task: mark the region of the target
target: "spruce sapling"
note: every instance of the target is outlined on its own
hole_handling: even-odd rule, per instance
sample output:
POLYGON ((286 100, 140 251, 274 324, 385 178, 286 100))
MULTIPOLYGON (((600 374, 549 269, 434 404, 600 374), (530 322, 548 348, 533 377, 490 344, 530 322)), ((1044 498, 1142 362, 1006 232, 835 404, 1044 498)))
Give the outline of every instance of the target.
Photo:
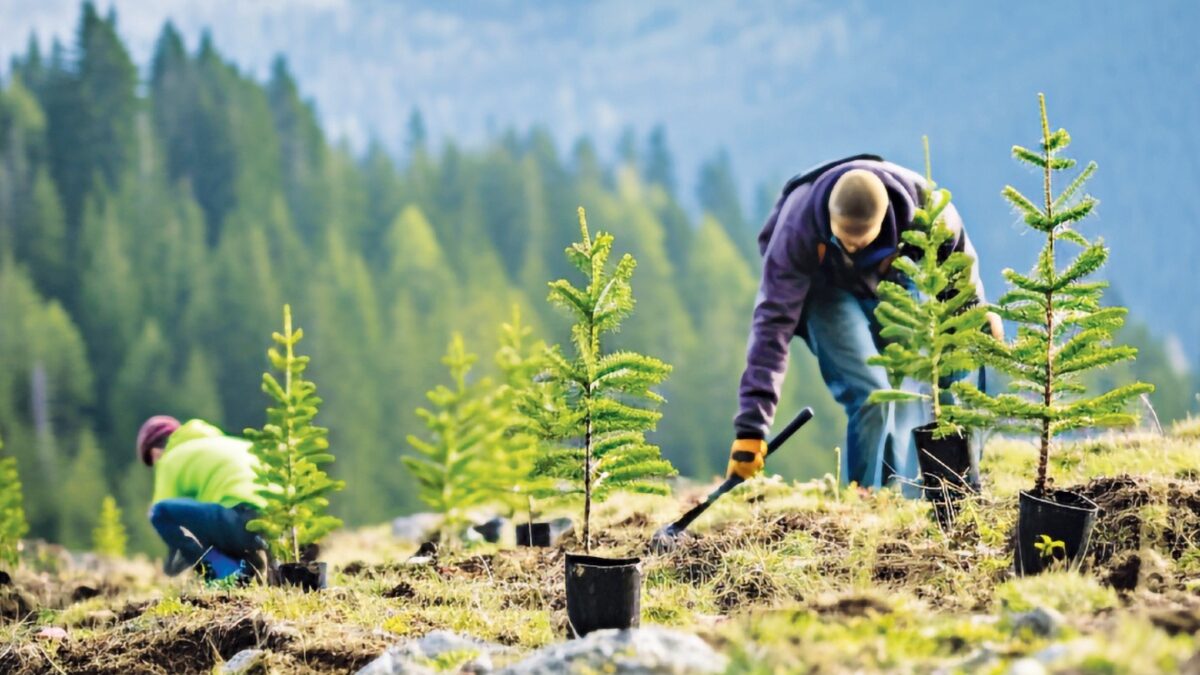
POLYGON ((493 396, 493 403, 497 411, 497 422, 500 434, 496 440, 495 481, 503 492, 503 501, 515 512, 518 508, 528 505, 532 522, 532 491, 546 488, 533 473, 539 446, 539 440, 530 430, 520 410, 520 402, 535 392, 535 376, 545 367, 544 355, 546 348, 545 342, 529 340, 534 330, 523 321, 519 305, 514 305, 511 319, 500 327, 500 346, 493 357, 500 373, 499 383, 493 396))
POLYGON ((1084 281, 1103 267, 1110 253, 1102 240, 1090 241, 1074 228, 1094 210, 1097 200, 1081 192, 1097 168, 1092 161, 1056 196, 1052 189, 1052 177, 1075 166, 1075 160, 1059 156, 1072 140, 1066 130, 1050 131, 1043 94, 1039 94, 1042 138, 1038 152, 1016 145, 1011 153, 1019 161, 1042 172, 1042 204, 1037 204, 1010 185, 1001 193, 1023 217, 1026 225, 1046 238, 1034 269, 1027 275, 1006 269, 1003 273, 1011 288, 998 302, 997 312, 1005 319, 1019 324, 1017 337, 1009 344, 985 336, 979 343, 984 362, 1011 376, 1010 393, 989 397, 967 382, 955 383, 954 390, 971 409, 965 417, 971 425, 986 425, 1039 434, 1039 456, 1034 495, 1041 497, 1047 493, 1047 466, 1052 440, 1058 435, 1082 428, 1131 426, 1138 419, 1126 409, 1129 401, 1154 390, 1152 385, 1136 382, 1090 397, 1080 378, 1089 371, 1136 358, 1136 348, 1112 344, 1115 332, 1123 326, 1126 308, 1101 306, 1105 281, 1084 281), (1081 250, 1062 270, 1058 265, 1059 248, 1069 244, 1081 250))
POLYGON ((591 237, 583 208, 578 209, 581 240, 565 250, 569 261, 582 272, 588 283, 582 290, 564 278, 550 283, 549 302, 573 315, 571 354, 557 346, 546 350, 546 370, 539 378, 545 397, 529 397, 523 408, 538 436, 548 442, 534 467, 537 474, 558 481, 557 488, 540 493, 549 496, 582 495, 584 504, 583 537, 585 552, 591 552, 591 507, 617 490, 665 495, 670 490, 661 480, 676 473, 670 463, 661 457, 658 447, 647 442, 643 434, 654 429, 662 413, 645 406, 664 401, 652 388, 665 380, 672 368, 658 359, 627 351, 605 352, 601 337, 616 331, 635 306, 630 282, 636 263, 632 256, 626 253, 614 267, 608 265, 614 237, 603 232, 591 237))
POLYGON ((904 232, 901 239, 919 255, 902 255, 892 265, 912 282, 918 294, 917 299, 904 287, 888 280, 878 285, 880 303, 874 312, 881 325, 881 336, 890 341, 882 353, 869 359, 868 364, 884 366, 893 389, 874 391, 867 401, 877 403, 930 400, 934 438, 962 432, 958 423, 960 407, 942 402, 943 383, 954 374, 968 371, 977 365, 971 348, 986 320, 987 307, 978 302, 978 291, 974 282, 973 260, 963 252, 953 252, 943 258, 942 252, 956 236, 942 216, 951 199, 951 192, 937 187, 932 178, 928 139, 924 137, 926 183, 922 207, 913 214, 916 228, 904 232), (929 386, 929 394, 900 390, 899 386, 907 377, 929 386))
POLYGON ((418 454, 401 458, 418 483, 420 499, 444 517, 438 538, 443 542, 465 522, 465 513, 496 498, 494 450, 500 431, 496 422, 498 413, 490 397, 494 387, 488 378, 469 383, 470 372, 478 356, 467 351, 462 336, 455 333, 441 362, 448 367, 452 387, 440 385, 426 394, 433 409, 418 409, 417 413, 424 421, 432 439, 425 440, 411 434, 407 440, 418 454))
POLYGON ((103 499, 96 528, 93 531, 93 551, 100 555, 115 558, 124 557, 126 553, 127 535, 122 519, 122 514, 113 496, 107 496, 103 499))
POLYGON ((331 479, 321 467, 335 459, 328 451, 327 430, 313 424, 322 400, 316 396, 316 384, 303 379, 310 357, 298 355, 294 349, 304 336, 300 328, 293 330, 290 306, 285 304, 283 333, 273 333, 274 346, 268 352, 270 363, 283 379, 282 384, 271 372, 264 373, 262 389, 274 403, 267 409, 267 422, 261 430, 245 429, 245 436, 253 442, 252 452, 258 460, 256 483, 261 486, 259 493, 267 503, 258 517, 247 524, 247 529, 263 535, 274 558, 282 562, 299 562, 303 547, 318 541, 341 524, 340 520, 325 513, 329 495, 344 488, 344 481, 331 479))
MULTIPOLYGON (((0 563, 5 563, 10 569, 17 566, 20 540, 29 531, 23 508, 23 494, 17 468, 16 459, 12 457, 0 457, 0 563)), ((0 449, 4 444, 0 442, 0 449)))

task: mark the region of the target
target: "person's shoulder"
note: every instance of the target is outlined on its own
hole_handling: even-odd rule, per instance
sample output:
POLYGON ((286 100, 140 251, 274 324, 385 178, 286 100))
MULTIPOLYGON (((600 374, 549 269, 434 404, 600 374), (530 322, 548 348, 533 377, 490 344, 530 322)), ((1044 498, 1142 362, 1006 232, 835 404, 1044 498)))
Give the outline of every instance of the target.
POLYGON ((182 459, 190 456, 205 455, 216 453, 226 454, 247 452, 251 444, 248 440, 236 437, 223 435, 203 436, 182 442, 163 455, 165 459, 173 456, 182 459))
POLYGON ((922 174, 910 168, 888 161, 880 161, 874 163, 876 169, 885 174, 893 179, 911 193, 915 194, 925 189, 926 181, 922 174))

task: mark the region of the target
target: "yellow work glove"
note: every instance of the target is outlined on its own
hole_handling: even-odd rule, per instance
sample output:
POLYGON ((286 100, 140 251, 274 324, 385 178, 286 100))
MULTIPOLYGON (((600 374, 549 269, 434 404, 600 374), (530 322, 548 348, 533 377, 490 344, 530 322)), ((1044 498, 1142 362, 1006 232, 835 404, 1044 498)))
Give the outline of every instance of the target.
POLYGON ((747 481, 763 469, 765 457, 767 453, 767 442, 762 439, 747 438, 734 440, 731 448, 730 459, 727 470, 727 478, 738 476, 747 481))

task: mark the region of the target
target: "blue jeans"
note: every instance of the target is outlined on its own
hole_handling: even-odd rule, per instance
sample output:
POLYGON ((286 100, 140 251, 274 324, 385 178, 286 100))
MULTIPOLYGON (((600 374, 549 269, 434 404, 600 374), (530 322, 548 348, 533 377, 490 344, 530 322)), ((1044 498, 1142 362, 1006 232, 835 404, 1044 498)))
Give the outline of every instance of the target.
POLYGON ((822 377, 833 396, 844 408, 848 418, 847 438, 841 461, 843 480, 874 488, 898 483, 906 496, 919 496, 920 490, 913 485, 919 474, 917 454, 911 430, 929 421, 922 402, 877 405, 867 403, 867 398, 874 390, 891 388, 883 367, 867 365, 867 359, 879 353, 886 343, 879 335, 880 325, 873 315, 878 299, 856 297, 847 291, 833 287, 814 288, 809 296, 800 334, 817 359, 822 377))
POLYGON ((195 566, 210 549, 215 549, 236 560, 248 559, 265 547, 260 536, 246 530, 246 523, 257 516, 257 511, 249 505, 239 505, 232 508, 186 498, 165 499, 153 504, 149 513, 150 523, 169 548, 167 559, 168 574, 195 566), (179 569, 170 569, 177 552, 179 569))

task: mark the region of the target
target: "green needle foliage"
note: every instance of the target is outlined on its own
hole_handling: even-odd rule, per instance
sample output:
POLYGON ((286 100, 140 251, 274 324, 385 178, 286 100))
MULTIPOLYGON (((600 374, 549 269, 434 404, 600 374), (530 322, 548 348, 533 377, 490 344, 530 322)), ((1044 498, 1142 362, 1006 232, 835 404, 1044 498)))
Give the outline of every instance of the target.
POLYGON ((911 280, 920 296, 916 299, 904 286, 888 281, 880 282, 878 290, 881 301, 874 312, 882 327, 881 336, 890 341, 882 353, 867 362, 887 369, 892 389, 874 391, 867 401, 874 403, 931 400, 935 438, 961 432, 958 406, 942 403, 942 383, 952 374, 976 367, 971 347, 986 319, 987 308, 976 302, 978 295, 972 276, 973 260, 964 253, 954 252, 942 259, 940 253, 955 236, 941 215, 952 199, 949 191, 938 188, 932 180, 928 140, 925 136, 926 186, 923 206, 915 212, 914 223, 919 227, 902 233, 903 242, 920 252, 917 261, 907 255, 899 257, 893 266, 911 280), (905 391, 898 388, 906 377, 929 385, 930 394, 905 391))
POLYGON ((974 423, 1040 434, 1040 453, 1034 494, 1046 493, 1048 456, 1052 440, 1057 435, 1082 428, 1129 426, 1138 418, 1126 410, 1129 400, 1154 390, 1152 385, 1137 382, 1089 397, 1080 377, 1089 371, 1136 358, 1136 348, 1112 344, 1114 333, 1122 327, 1127 310, 1121 307, 1104 307, 1100 302, 1106 282, 1084 280, 1099 271, 1108 259, 1108 250, 1102 240, 1090 241, 1073 228, 1091 213, 1098 201, 1080 191, 1097 169, 1092 161, 1056 196, 1052 189, 1052 176, 1075 167, 1075 160, 1059 156, 1071 141, 1066 129, 1050 132, 1043 95, 1039 94, 1042 134, 1040 152, 1014 145, 1012 152, 1017 161, 1041 169, 1043 180, 1041 206, 1008 185, 1002 194, 1024 218, 1025 224, 1046 238, 1034 270, 1024 275, 1007 268, 1003 273, 1012 288, 998 300, 997 313, 1020 327, 1012 344, 985 337, 980 342, 984 362, 1011 376, 1010 393, 989 397, 967 382, 956 383, 954 389, 970 408, 974 423), (1060 271, 1057 259, 1059 244, 1079 247, 1079 254, 1060 271))
POLYGON ((473 508, 494 501, 501 486, 497 485, 495 448, 501 431, 497 423, 498 412, 492 401, 493 383, 486 378, 469 383, 470 372, 478 357, 467 351, 462 336, 455 333, 441 362, 448 368, 452 383, 450 387, 440 385, 426 394, 433 409, 418 409, 417 414, 424 420, 430 435, 430 441, 411 435, 407 438, 417 456, 402 457, 402 461, 417 479, 420 499, 444 517, 439 537, 443 542, 465 522, 465 514, 473 508))
POLYGON ((322 401, 316 395, 316 385, 303 377, 310 358, 296 354, 295 348, 304 336, 300 328, 293 330, 290 306, 284 305, 284 333, 273 333, 274 347, 267 351, 271 365, 283 378, 282 384, 269 372, 263 374, 262 389, 274 403, 267 411, 267 422, 261 430, 246 429, 244 433, 253 443, 252 451, 259 461, 256 480, 266 504, 259 517, 249 522, 246 528, 264 536, 274 558, 282 562, 299 562, 302 547, 317 541, 342 524, 340 520, 325 513, 328 503, 328 495, 345 487, 345 482, 331 479, 321 467, 335 459, 328 451, 327 430, 312 423, 322 401))
MULTIPOLYGON (((20 539, 29 531, 23 506, 23 492, 17 469, 16 459, 12 457, 0 457, 0 562, 5 563, 11 568, 17 565, 20 539)), ((4 446, 0 441, 0 449, 4 446)))
POLYGON ((99 555, 117 558, 124 557, 126 553, 127 535, 122 519, 121 511, 118 507, 115 499, 111 496, 106 496, 102 503, 97 525, 93 532, 93 551, 99 555))
POLYGON ((545 367, 546 345, 541 341, 530 341, 533 329, 523 322, 519 305, 513 305, 511 320, 501 325, 500 344, 494 358, 500 373, 500 383, 493 394, 493 406, 497 412, 498 436, 495 442, 496 456, 493 474, 502 491, 501 500, 514 511, 527 505, 532 512, 532 492, 546 488, 545 480, 534 477, 533 472, 539 449, 539 439, 533 434, 520 410, 521 401, 537 392, 534 379, 545 367))
POLYGON ((644 406, 663 402, 662 397, 650 389, 667 378, 672 367, 657 359, 628 351, 604 352, 601 336, 616 331, 635 306, 630 280, 636 264, 632 256, 626 253, 612 269, 608 264, 614 240, 609 233, 598 233, 594 239, 590 236, 583 208, 578 209, 582 240, 565 250, 568 258, 585 276, 588 284, 583 290, 564 279, 550 283, 549 303, 568 311, 576 319, 572 329, 572 354, 568 357, 559 346, 546 350, 547 371, 540 376, 546 396, 527 399, 523 408, 538 436, 549 442, 537 460, 536 474, 557 480, 556 488, 545 492, 556 496, 583 495, 583 536, 585 551, 590 552, 590 516, 593 501, 601 502, 616 490, 666 495, 668 488, 661 480, 676 473, 670 462, 662 458, 658 447, 647 442, 643 434, 654 429, 662 413, 644 406))

